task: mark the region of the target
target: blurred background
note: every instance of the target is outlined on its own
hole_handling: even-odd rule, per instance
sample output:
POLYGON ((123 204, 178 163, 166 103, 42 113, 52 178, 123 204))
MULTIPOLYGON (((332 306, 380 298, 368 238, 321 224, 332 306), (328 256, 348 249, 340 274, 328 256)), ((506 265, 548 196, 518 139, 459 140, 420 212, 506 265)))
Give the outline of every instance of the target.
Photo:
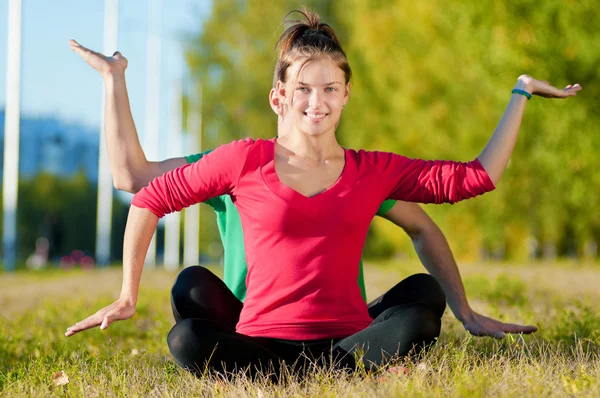
MULTIPOLYGON (((579 261, 598 261, 600 237, 600 175, 598 165, 600 119, 597 77, 600 71, 600 38, 595 27, 599 16, 597 1, 533 0, 499 1, 483 0, 448 3, 440 0, 412 2, 397 0, 296 1, 218 0, 112 0, 85 2, 70 0, 9 0, 0 2, 0 171, 2 178, 2 261, 5 269, 54 266, 87 268, 121 261, 124 225, 131 196, 114 190, 102 158, 103 79, 68 48, 67 41, 72 38, 92 49, 110 54, 118 49, 128 58, 127 80, 134 120, 148 159, 157 160, 196 153, 242 137, 274 137, 277 121, 267 101, 276 59, 274 46, 283 29, 281 22, 288 11, 306 5, 315 9, 338 33, 353 69, 352 93, 337 134, 346 147, 393 151, 411 157, 466 160, 475 158, 488 140, 504 110, 517 77, 524 72, 560 87, 580 82, 585 91, 567 102, 536 97, 529 101, 514 156, 496 191, 480 198, 455 205, 423 206, 445 233, 459 261, 507 260, 520 262, 569 258, 579 261)), ((213 211, 208 206, 200 205, 162 223, 156 236, 156 253, 148 263, 176 267, 183 264, 220 262, 222 251, 213 211)), ((364 251, 366 258, 416 257, 410 239, 391 223, 375 219, 364 251)))

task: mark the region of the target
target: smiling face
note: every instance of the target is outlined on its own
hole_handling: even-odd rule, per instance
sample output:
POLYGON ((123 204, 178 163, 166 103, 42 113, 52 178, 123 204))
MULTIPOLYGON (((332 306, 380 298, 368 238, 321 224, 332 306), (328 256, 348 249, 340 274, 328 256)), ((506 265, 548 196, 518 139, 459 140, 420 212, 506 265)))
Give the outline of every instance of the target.
POLYGON ((330 133, 334 134, 340 118, 342 109, 349 98, 349 84, 345 83, 346 79, 344 71, 328 58, 324 57, 310 60, 302 59, 297 60, 287 69, 287 83, 278 82, 277 88, 280 100, 284 104, 284 119, 288 118, 294 129, 311 136, 319 136, 330 133))

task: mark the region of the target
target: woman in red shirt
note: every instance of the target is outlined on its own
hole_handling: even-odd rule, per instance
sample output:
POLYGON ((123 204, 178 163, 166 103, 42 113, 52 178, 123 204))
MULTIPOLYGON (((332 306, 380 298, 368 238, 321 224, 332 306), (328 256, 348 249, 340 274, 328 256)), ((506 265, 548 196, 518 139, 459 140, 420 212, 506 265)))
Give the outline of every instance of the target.
POLYGON ((373 320, 369 316, 357 284, 359 260, 369 224, 382 201, 388 198, 425 203, 454 203, 492 190, 500 178, 514 147, 527 99, 534 95, 556 98, 572 96, 582 88, 577 84, 561 90, 525 75, 519 77, 508 106, 488 144, 475 160, 467 163, 411 159, 391 153, 348 150, 338 144, 335 134, 344 106, 349 101, 351 69, 335 33, 314 14, 306 12, 304 21, 297 21, 281 36, 276 89, 288 130, 284 137, 268 140, 240 140, 220 147, 197 162, 172 171, 156 179, 134 197, 129 215, 124 242, 124 277, 121 298, 95 315, 104 330, 111 322, 133 317, 145 254, 159 218, 166 214, 219 195, 229 194, 239 211, 243 226, 248 267, 246 300, 235 331, 213 320, 193 318, 183 319, 174 326, 168 337, 169 347, 176 361, 189 370, 201 369, 206 365, 218 371, 279 365, 280 361, 295 362, 303 352, 317 359, 333 359, 342 366, 353 368, 359 360, 368 368, 386 364, 391 357, 417 352, 439 337, 442 309, 417 300, 388 308, 373 320))

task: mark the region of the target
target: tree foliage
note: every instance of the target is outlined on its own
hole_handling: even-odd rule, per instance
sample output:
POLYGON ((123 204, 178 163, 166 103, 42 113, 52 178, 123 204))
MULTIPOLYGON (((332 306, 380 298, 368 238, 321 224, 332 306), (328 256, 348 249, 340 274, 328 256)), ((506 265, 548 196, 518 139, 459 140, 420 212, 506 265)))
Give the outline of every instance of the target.
MULTIPOLYGON (((597 2, 568 0, 468 1, 455 5, 439 0, 415 2, 400 1, 347 0, 343 2, 321 1, 307 2, 338 32, 354 72, 351 97, 338 130, 338 139, 347 147, 394 151, 410 157, 467 160, 475 158, 490 137, 507 104, 516 78, 524 72, 559 86, 579 82, 585 87, 583 93, 567 101, 547 100, 537 97, 529 101, 514 156, 496 191, 477 199, 458 204, 425 207, 448 237, 454 250, 463 258, 477 258, 481 255, 516 258, 557 250, 560 255, 583 255, 592 242, 600 242, 600 205, 598 164, 600 117, 597 77, 600 63, 600 38, 593 29, 598 18, 597 2)), ((215 3, 213 12, 200 34, 189 42, 187 53, 188 66, 203 92, 204 141, 212 147, 244 136, 271 137, 276 134, 276 119, 267 103, 276 59, 274 45, 282 30, 281 22, 288 11, 300 7, 296 1, 265 2, 222 0, 215 3)), ((394 248, 404 249, 411 244, 393 226, 378 221, 373 225, 379 240, 366 246, 372 252, 394 248)))
MULTIPOLYGON (((35 251, 35 242, 37 238, 44 237, 48 239, 50 244, 50 258, 55 261, 75 250, 81 250, 88 254, 93 256, 95 250, 97 206, 97 188, 95 184, 87 179, 84 173, 79 173, 70 178, 61 177, 46 173, 41 173, 33 178, 19 181, 19 200, 17 208, 18 258, 24 259, 35 251)), ((112 251, 112 259, 120 260, 122 256, 122 240, 127 214, 128 206, 115 197, 113 201, 113 230, 111 243, 112 251)))

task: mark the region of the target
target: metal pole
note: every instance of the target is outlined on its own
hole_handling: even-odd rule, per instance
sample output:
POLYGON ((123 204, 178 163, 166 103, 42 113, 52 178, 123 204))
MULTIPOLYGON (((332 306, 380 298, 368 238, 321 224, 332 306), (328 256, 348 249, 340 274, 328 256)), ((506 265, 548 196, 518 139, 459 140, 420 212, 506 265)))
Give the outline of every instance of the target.
MULTIPOLYGON (((185 210, 184 254, 184 266, 198 265, 200 252, 199 249, 199 228, 200 218, 199 205, 194 205, 185 210)), ((191 99, 194 97, 190 92, 189 99, 189 110, 187 136, 188 147, 191 152, 201 152, 202 122, 202 91, 200 87, 198 98, 198 102, 191 99)))
POLYGON ((10 0, 8 6, 7 86, 5 114, 4 170, 3 183, 3 235, 4 269, 11 272, 15 269, 17 240, 16 231, 16 219, 18 192, 20 115, 20 91, 22 12, 22 5, 21 0, 10 0))
MULTIPOLYGON (((146 103, 144 149, 147 156, 150 160, 157 160, 159 149, 160 96, 161 54, 161 39, 160 35, 161 19, 161 0, 153 0, 149 2, 148 11, 147 63, 146 86, 146 103)), ((152 238, 145 260, 145 264, 147 268, 154 268, 156 265, 156 232, 152 238)))
MULTIPOLYGON (((173 83, 172 98, 172 104, 169 116, 170 124, 168 140, 168 157, 173 158, 181 155, 182 144, 181 143, 182 134, 181 130, 182 116, 182 88, 180 79, 173 83)), ((180 243, 180 223, 181 217, 179 211, 165 216, 165 253, 164 260, 165 268, 169 270, 177 270, 180 263, 179 249, 180 243)))
MULTIPOLYGON (((106 93, 104 89, 102 91, 102 112, 99 147, 98 186, 97 215, 96 256, 96 262, 100 265, 107 265, 110 260, 111 249, 110 244, 111 237, 112 215, 113 186, 107 152, 104 117, 106 104, 106 93)), ((105 0, 104 31, 104 37, 103 50, 104 54, 112 54, 117 49, 118 31, 118 0, 105 0)))

